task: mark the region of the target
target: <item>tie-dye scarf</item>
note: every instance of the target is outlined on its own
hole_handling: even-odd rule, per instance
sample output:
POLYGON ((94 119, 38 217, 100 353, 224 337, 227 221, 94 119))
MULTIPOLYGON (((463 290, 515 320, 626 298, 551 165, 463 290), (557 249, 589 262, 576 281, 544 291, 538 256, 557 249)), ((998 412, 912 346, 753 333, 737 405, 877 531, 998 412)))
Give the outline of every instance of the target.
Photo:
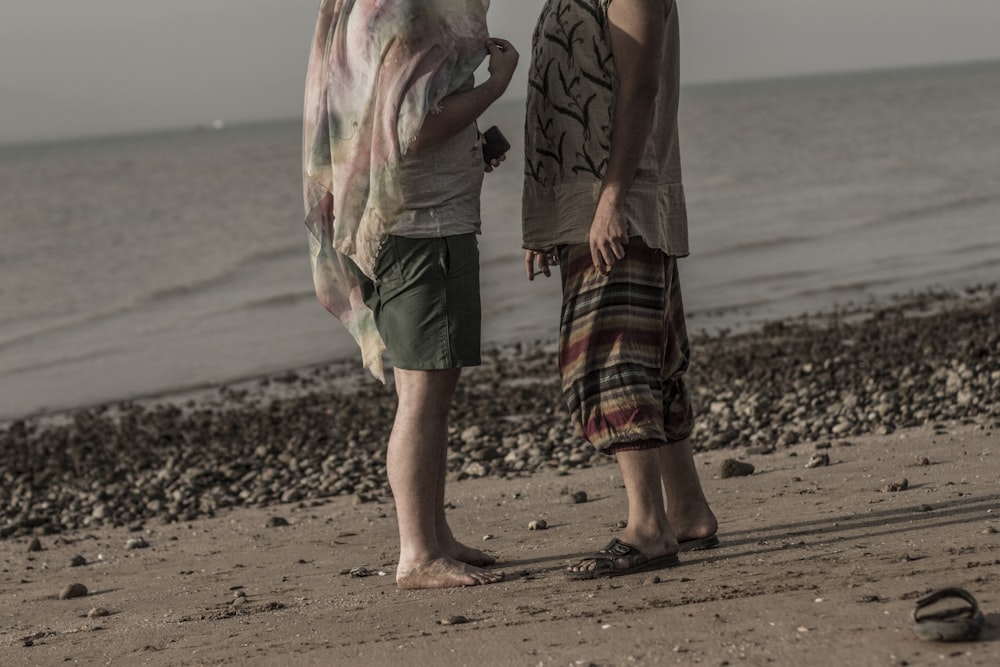
POLYGON ((308 68, 304 114, 304 196, 315 289, 320 302, 347 327, 361 347, 364 366, 384 382, 382 359, 384 345, 348 260, 371 278, 376 256, 387 234, 388 224, 400 205, 399 162, 427 117, 475 71, 486 55, 488 0, 322 0, 308 68))

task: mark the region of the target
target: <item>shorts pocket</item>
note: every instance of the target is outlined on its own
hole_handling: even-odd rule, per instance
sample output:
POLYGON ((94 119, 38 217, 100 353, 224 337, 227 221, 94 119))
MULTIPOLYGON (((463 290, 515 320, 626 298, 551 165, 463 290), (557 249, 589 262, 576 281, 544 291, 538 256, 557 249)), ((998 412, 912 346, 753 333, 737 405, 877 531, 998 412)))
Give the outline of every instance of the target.
POLYGON ((403 275, 399 249, 397 239, 392 236, 388 236, 383 243, 376 258, 374 269, 376 290, 381 291, 394 289, 403 284, 403 275))

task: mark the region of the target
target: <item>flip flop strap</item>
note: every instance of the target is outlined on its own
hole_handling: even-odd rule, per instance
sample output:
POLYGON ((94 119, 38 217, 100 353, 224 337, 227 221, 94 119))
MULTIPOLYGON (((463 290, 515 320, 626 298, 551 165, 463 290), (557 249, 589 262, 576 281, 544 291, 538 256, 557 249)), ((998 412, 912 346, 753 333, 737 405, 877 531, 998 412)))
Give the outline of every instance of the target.
POLYGON ((915 622, 919 622, 930 619, 935 620, 945 620, 961 616, 975 617, 979 610, 978 602, 972 594, 962 588, 952 587, 938 590, 919 599, 912 613, 912 617, 915 622), (970 606, 956 609, 949 609, 920 616, 921 610, 945 598, 961 598, 970 606))

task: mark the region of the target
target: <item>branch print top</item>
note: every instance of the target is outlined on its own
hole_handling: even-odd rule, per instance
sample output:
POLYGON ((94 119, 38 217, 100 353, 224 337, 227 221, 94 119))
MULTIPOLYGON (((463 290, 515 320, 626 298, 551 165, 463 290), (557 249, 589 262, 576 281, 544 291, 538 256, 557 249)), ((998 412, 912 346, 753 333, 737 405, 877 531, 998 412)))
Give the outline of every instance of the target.
MULTIPOLYGON (((523 196, 523 247, 543 251, 562 244, 587 243, 609 156, 618 82, 607 16, 610 0, 547 0, 535 30, 526 104, 524 191, 523 196)), ((664 0, 666 11, 665 39, 659 93, 655 106, 652 130, 625 204, 630 236, 641 236, 647 245, 675 256, 688 255, 687 218, 681 172, 677 122, 679 94, 679 24, 674 0, 664 0)))

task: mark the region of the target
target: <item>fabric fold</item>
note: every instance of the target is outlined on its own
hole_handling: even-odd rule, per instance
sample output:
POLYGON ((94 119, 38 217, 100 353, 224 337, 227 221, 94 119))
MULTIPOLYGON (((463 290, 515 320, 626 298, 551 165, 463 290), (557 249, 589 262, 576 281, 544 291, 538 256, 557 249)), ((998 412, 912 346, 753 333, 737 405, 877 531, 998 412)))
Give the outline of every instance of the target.
POLYGON ((364 366, 384 382, 382 355, 385 348, 359 287, 355 269, 372 278, 376 258, 400 203, 399 164, 426 117, 476 71, 486 55, 488 0, 322 0, 308 66, 303 121, 303 178, 305 215, 316 296, 325 308, 342 322, 360 346, 364 366))

